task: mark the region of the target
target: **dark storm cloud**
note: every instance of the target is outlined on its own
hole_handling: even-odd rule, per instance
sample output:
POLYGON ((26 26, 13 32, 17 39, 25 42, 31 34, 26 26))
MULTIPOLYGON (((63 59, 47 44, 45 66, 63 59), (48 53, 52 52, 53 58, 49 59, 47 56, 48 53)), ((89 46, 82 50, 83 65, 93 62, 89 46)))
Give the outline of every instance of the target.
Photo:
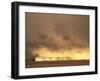
POLYGON ((89 46, 89 16, 75 15, 65 15, 49 14, 33 13, 26 13, 26 43, 32 43, 29 45, 33 45, 32 44, 37 46, 39 45, 43 45, 49 47, 66 47, 66 48, 70 46, 77 47, 83 47, 81 46, 85 47, 89 46))

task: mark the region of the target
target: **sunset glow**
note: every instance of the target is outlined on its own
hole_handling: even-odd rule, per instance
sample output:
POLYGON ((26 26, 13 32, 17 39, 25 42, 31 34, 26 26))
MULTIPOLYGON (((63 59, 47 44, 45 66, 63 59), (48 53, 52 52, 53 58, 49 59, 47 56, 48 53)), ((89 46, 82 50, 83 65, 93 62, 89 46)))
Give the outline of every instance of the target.
POLYGON ((45 48, 40 48, 36 50, 33 51, 33 55, 34 53, 37 54, 36 61, 55 61, 68 60, 89 60, 89 49, 88 48, 78 49, 74 49, 70 50, 66 49, 61 49, 54 51, 56 50, 51 50, 47 48, 43 47, 45 48))

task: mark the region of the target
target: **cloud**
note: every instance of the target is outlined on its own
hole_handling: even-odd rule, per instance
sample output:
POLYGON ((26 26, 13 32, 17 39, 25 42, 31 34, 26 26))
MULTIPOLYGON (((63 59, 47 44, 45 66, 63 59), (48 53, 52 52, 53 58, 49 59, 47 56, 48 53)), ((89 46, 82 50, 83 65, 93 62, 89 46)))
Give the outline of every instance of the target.
POLYGON ((26 16, 26 42, 33 46, 35 45, 40 46, 45 46, 51 48, 61 48, 78 47, 89 47, 89 16, 79 15, 66 15, 50 14, 33 13, 28 13, 27 11, 26 16))

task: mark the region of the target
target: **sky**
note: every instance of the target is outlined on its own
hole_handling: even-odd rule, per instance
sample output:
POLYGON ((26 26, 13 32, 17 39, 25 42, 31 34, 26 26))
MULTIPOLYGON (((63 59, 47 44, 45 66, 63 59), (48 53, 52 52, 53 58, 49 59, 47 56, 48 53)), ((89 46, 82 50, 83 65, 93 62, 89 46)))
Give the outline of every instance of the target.
POLYGON ((25 21, 26 25, 25 23, 25 28, 26 30, 25 31, 26 45, 30 46, 37 47, 43 46, 49 48, 64 48, 62 49, 66 48, 70 49, 71 48, 85 48, 89 47, 89 16, 87 15, 81 15, 65 14, 58 14, 42 13, 38 13, 26 12, 25 15, 25 19, 26 17, 25 21))

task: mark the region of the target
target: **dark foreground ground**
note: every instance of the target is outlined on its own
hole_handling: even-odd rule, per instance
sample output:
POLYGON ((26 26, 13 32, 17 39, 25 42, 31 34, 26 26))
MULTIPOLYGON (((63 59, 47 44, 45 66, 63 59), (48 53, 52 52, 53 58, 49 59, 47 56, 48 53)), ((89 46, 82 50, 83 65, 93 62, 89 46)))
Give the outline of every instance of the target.
POLYGON ((26 64, 26 68, 30 68, 39 67, 53 67, 58 66, 56 67, 61 66, 78 66, 85 65, 89 65, 89 60, 70 60, 68 61, 50 61, 52 62, 48 61, 38 62, 34 62, 30 61, 32 62, 27 62, 26 64))

